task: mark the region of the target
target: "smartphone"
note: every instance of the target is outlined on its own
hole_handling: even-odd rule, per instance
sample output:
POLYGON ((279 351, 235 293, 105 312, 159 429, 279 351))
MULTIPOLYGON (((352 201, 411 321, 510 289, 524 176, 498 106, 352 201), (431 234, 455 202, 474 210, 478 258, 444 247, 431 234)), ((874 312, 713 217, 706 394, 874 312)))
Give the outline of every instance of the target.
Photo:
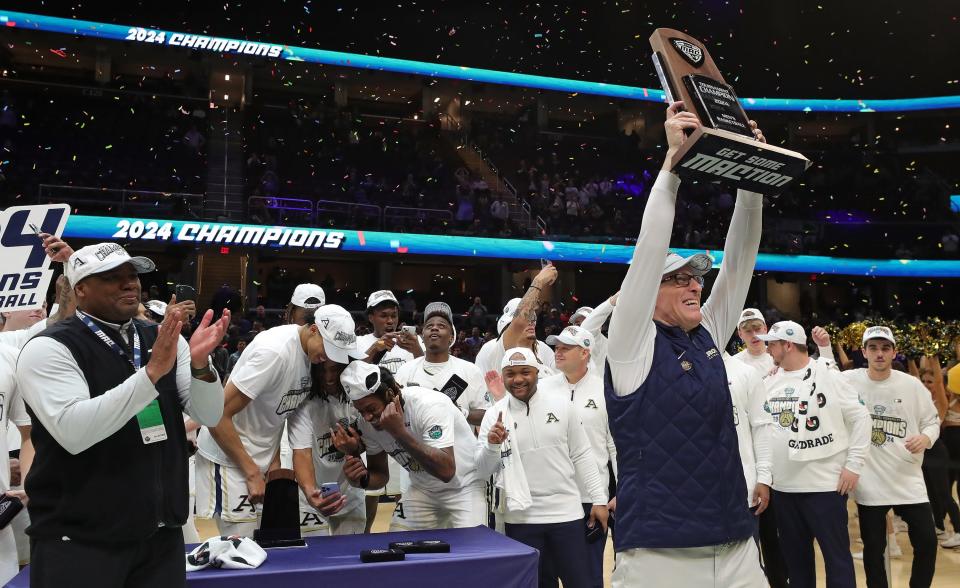
POLYGON ((402 331, 406 332, 406 333, 411 336, 416 338, 417 334, 416 326, 402 326, 402 331))
POLYGON ((540 261, 541 269, 553 264, 550 260, 541 257, 540 261))
POLYGON ((325 483, 321 484, 321 497, 325 498, 333 494, 341 492, 340 491, 339 485, 336 481, 331 483, 325 483))
POLYGON ((197 292, 193 286, 182 284, 176 284, 174 294, 175 294, 177 302, 189 301, 195 301, 197 292))

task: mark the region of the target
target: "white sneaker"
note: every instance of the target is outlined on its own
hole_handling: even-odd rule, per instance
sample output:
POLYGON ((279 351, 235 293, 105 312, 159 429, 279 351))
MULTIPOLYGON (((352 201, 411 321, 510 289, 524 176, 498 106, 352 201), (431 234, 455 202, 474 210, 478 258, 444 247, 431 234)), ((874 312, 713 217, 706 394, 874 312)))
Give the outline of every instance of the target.
POLYGON ((936 529, 936 533, 938 540, 938 541, 942 541, 946 539, 950 536, 946 530, 944 529, 936 529))
POLYGON ((941 546, 945 548, 953 548, 960 547, 960 533, 954 533, 952 536, 941 542, 941 546))

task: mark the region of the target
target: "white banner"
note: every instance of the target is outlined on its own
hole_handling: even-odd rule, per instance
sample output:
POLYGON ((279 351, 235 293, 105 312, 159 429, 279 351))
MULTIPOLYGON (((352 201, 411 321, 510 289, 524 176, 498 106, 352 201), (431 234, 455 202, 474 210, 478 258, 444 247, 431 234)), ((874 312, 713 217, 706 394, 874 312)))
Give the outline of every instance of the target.
POLYGON ((45 252, 38 232, 61 236, 70 213, 70 207, 66 204, 50 204, 45 205, 9 207, 0 213, 0 310, 5 311, 31 310, 41 307, 45 299, 54 271, 50 266, 52 262, 45 252))

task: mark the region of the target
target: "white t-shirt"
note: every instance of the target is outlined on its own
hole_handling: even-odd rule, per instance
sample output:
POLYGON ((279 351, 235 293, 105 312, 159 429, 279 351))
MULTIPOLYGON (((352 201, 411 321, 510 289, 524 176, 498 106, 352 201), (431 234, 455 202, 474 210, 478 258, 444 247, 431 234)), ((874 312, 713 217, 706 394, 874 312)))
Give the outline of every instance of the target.
POLYGON ((859 394, 871 416, 872 425, 869 455, 854 494, 857 504, 871 506, 928 503, 928 497, 921 467, 925 452, 911 453, 904 447, 905 439, 918 434, 925 434, 934 442, 939 437, 940 425, 937 411, 929 392, 918 378, 893 370, 885 381, 870 380, 868 369, 857 369, 842 372, 842 376, 859 394))
POLYGON ((359 430, 360 415, 349 400, 344 401, 334 398, 312 397, 304 403, 289 417, 288 434, 289 443, 292 450, 311 448, 317 487, 324 483, 338 482, 341 493, 348 499, 345 507, 334 516, 342 516, 364 506, 365 502, 365 493, 363 489, 355 487, 350 484, 343 471, 345 456, 333 446, 331 431, 338 423, 346 429, 352 427, 359 430))
POLYGON ((448 361, 443 363, 433 363, 426 361, 425 357, 416 358, 403 365, 395 376, 396 381, 403 387, 413 386, 435 390, 443 393, 453 400, 462 412, 474 409, 486 410, 492 403, 482 374, 476 365, 451 355, 448 361))
MULTIPOLYGON (((559 395, 572 403, 575 413, 580 420, 589 441, 600 477, 604 494, 609 501, 609 474, 608 461, 612 462, 616 474, 616 449, 609 427, 605 401, 603 379, 595 367, 591 367, 585 376, 575 384, 570 384, 563 372, 538 382, 538 394, 559 395)), ((577 479, 582 503, 592 503, 590 492, 585 480, 577 479)))
MULTIPOLYGON (((397 345, 384 354, 378 365, 387 369, 391 374, 395 376, 403 365, 414 358, 413 354, 397 345)), ((379 339, 375 334, 371 333, 357 338, 357 349, 363 354, 379 339)))
POLYGON ((464 416, 450 401, 448 397, 437 391, 412 386, 402 389, 404 419, 406 428, 415 439, 430 447, 438 449, 453 447, 456 466, 456 473, 450 481, 445 483, 427 472, 409 455, 404 447, 388 432, 376 430, 363 419, 359 422, 368 457, 385 451, 409 472, 410 484, 425 493, 458 492, 461 488, 476 484, 482 484, 483 480, 477 480, 475 473, 475 457, 476 439, 464 416))
POLYGON ((826 458, 807 461, 795 461, 790 458, 789 444, 793 438, 790 428, 793 418, 800 414, 797 404, 802 396, 809 392, 809 381, 803 381, 807 368, 813 366, 815 360, 811 359, 802 369, 791 371, 781 370, 765 379, 767 394, 764 409, 773 424, 771 431, 771 464, 774 489, 783 492, 825 492, 836 491, 841 471, 844 467, 855 473, 861 473, 867 457, 867 445, 858 440, 869 436, 870 420, 852 387, 845 384, 837 371, 835 377, 816 391, 825 394, 829 402, 838 401, 845 425, 849 432, 849 445, 846 451, 840 451, 826 458), (790 411, 791 415, 780 416, 785 411, 790 411))
POLYGON ((770 485, 772 476, 770 462, 770 420, 764 410, 766 391, 762 379, 753 368, 725 354, 724 361, 733 407, 733 415, 748 496, 748 505, 752 506, 755 487, 758 482, 770 485))
MULTIPOLYGON (((501 372, 500 366, 505 351, 502 338, 498 338, 485 343, 478 352, 474 362, 484 375, 490 371, 501 372)), ((536 349, 536 356, 550 369, 544 370, 539 370, 539 380, 556 374, 555 353, 545 342, 538 341, 536 349)))
MULTIPOLYGON (((23 398, 17 388, 15 372, 18 350, 5 344, 0 344, 0 428, 0 455, 5 461, 9 451, 6 431, 7 427, 14 431, 16 426, 26 426, 32 423, 27 413, 23 398)), ((0 468, 0 493, 10 489, 10 468, 5 466, 0 468)), ((16 435, 19 439, 19 431, 16 435)))
MULTIPOLYGON (((245 450, 264 473, 279 447, 285 421, 303 402, 312 390, 311 363, 301 344, 298 325, 282 325, 262 332, 248 345, 231 374, 229 381, 243 394, 251 399, 250 403, 233 417, 233 423, 245 450)), ((222 465, 235 466, 205 427, 198 436, 198 451, 209 460, 222 465)))
POLYGON ((738 360, 747 365, 755 369, 759 374, 761 378, 766 377, 775 366, 772 356, 769 353, 765 352, 758 356, 752 355, 747 348, 732 356, 738 360))

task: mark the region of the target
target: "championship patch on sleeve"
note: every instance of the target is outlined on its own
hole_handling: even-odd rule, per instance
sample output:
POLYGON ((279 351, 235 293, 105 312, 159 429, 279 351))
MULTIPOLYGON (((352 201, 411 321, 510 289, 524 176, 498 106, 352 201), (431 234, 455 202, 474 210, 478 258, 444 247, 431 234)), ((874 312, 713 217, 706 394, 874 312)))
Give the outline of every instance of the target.
POLYGON ((436 425, 428 430, 428 437, 434 440, 440 439, 442 435, 442 426, 436 425))

